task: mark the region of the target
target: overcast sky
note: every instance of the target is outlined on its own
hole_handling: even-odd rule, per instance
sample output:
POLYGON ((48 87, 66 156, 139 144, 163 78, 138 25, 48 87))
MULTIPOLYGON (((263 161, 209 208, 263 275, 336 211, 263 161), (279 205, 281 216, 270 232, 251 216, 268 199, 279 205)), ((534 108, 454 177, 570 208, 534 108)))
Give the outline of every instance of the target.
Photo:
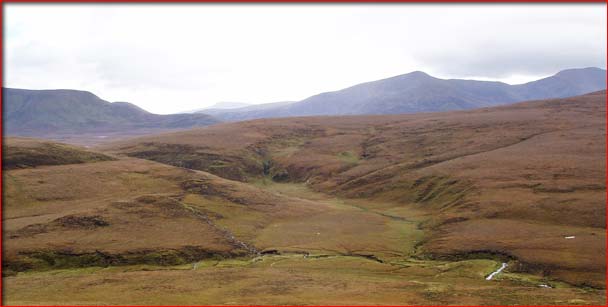
POLYGON ((606 67, 606 4, 515 5, 511 4, 476 5, 468 4, 325 5, 301 4, 276 5, 212 4, 163 4, 159 5, 113 4, 80 5, 68 4, 10 4, 5 4, 5 86, 34 89, 75 89, 91 91, 107 101, 128 101, 154 113, 170 113, 205 107, 219 101, 259 103, 302 99, 321 92, 341 89, 355 84, 420 70, 440 78, 466 78, 521 83, 554 74, 561 69, 587 66, 606 67))

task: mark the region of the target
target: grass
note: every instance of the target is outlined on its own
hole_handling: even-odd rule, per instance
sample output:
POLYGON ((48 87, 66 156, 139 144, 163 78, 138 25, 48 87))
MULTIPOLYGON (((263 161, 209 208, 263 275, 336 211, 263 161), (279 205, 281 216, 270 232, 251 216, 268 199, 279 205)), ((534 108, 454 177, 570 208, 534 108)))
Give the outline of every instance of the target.
POLYGON ((125 141, 103 149, 118 154, 118 160, 9 170, 5 174, 4 252, 5 265, 38 251, 57 263, 66 255, 90 255, 97 250, 116 258, 131 256, 132 262, 112 263, 106 268, 78 266, 109 264, 68 258, 60 268, 42 264, 36 268, 13 267, 13 276, 4 276, 6 300, 10 304, 264 304, 374 305, 435 304, 485 305, 524 304, 605 304, 605 230, 604 159, 605 96, 580 97, 456 113, 328 118, 320 117, 263 120, 219 125, 208 128, 125 141), (484 279, 505 260, 510 266, 490 282, 484 279), (69 221, 103 220, 103 227, 89 227, 87 223, 65 224, 69 221), (261 255, 242 246, 254 246, 261 255))
MULTIPOLYGON (((179 201, 212 218, 216 224, 230 230, 240 239, 254 243, 260 249, 278 249, 281 254, 250 257, 168 261, 141 261, 132 265, 78 268, 79 264, 59 269, 51 267, 23 272, 4 277, 6 304, 138 304, 322 304, 497 304, 507 302, 531 304, 597 304, 603 300, 604 291, 588 289, 583 290, 561 283, 550 282, 557 287, 539 294, 539 284, 548 282, 534 275, 511 272, 499 275, 495 281, 488 282, 483 279, 499 265, 497 261, 486 259, 470 259, 458 261, 431 260, 414 258, 418 242, 424 239, 424 233, 417 225, 429 217, 414 205, 346 199, 317 192, 304 184, 292 183, 277 183, 267 179, 259 179, 253 184, 259 188, 242 195, 185 193, 179 201), (269 204, 276 202, 281 210, 269 210, 256 204, 256 197, 261 197, 269 204), (238 203, 231 200, 248 197, 248 203, 238 203), (289 211, 294 217, 284 216, 289 211)), ((174 194, 180 190, 165 184, 179 180, 190 180, 188 172, 138 160, 114 162, 125 173, 119 176, 126 185, 139 191, 156 191, 163 186, 174 194), (138 171, 143 162, 147 172, 138 171)), ((178 235, 194 240, 192 235, 210 239, 211 227, 201 232, 183 232, 205 226, 200 222, 184 228, 167 222, 174 219, 181 224, 189 223, 181 211, 166 211, 170 206, 155 212, 155 204, 170 203, 162 193, 138 198, 142 203, 126 203, 120 206, 137 213, 136 218, 144 213, 148 221, 156 215, 165 216, 164 229, 180 229, 178 235)), ((217 187, 218 191, 242 193, 246 185, 213 178, 199 178, 197 184, 217 187)), ((108 165, 94 164, 77 168, 78 172, 104 178, 100 170, 111 171, 108 165)), ((143 243, 148 246, 173 242, 178 238, 157 234, 157 239, 143 243)), ((30 170, 37 175, 32 177, 48 180, 45 170, 30 170)), ((26 183, 29 177, 22 170, 14 174, 26 183)), ((153 260, 158 251, 141 254, 153 260)), ((110 183, 109 178, 97 181, 98 186, 110 183)), ((32 195, 32 187, 26 185, 24 191, 32 195)), ((123 232, 120 240, 131 242, 123 232)), ((123 217, 132 214, 117 210, 123 217)), ((87 260, 87 266, 96 264, 87 260)), ((174 259, 168 256, 158 259, 174 259)))
POLYGON ((483 279, 482 272, 493 266, 493 262, 486 260, 472 260, 434 265, 410 263, 410 266, 401 268, 356 257, 341 256, 328 258, 304 258, 300 255, 288 256, 265 256, 256 261, 239 261, 229 260, 217 262, 208 261, 192 270, 192 266, 161 267, 149 266, 74 269, 22 274, 4 279, 7 305, 42 303, 83 304, 118 304, 127 301, 131 304, 144 305, 170 304, 175 305, 199 304, 212 305, 235 304, 248 305, 252 304, 289 305, 315 304, 326 305, 342 304, 365 305, 371 304, 388 305, 408 304, 415 305, 439 303, 446 304, 497 304, 503 302, 516 302, 528 304, 601 304, 603 299, 598 291, 577 289, 569 287, 550 289, 544 289, 532 282, 524 284, 505 279, 488 282, 483 279))
POLYGON ((216 217, 216 223, 221 226, 231 230, 236 236, 245 240, 251 240, 255 237, 253 235, 261 225, 264 225, 266 215, 238 204, 216 197, 204 197, 194 194, 189 194, 184 198, 183 202, 195 208, 204 210, 209 213, 212 217, 216 217))
POLYGON ((115 159, 102 153, 93 152, 74 146, 34 139, 20 138, 9 138, 4 140, 3 149, 3 169, 11 169, 28 168, 46 165, 58 165, 84 163, 115 160, 115 159))
POLYGON ((356 164, 359 162, 359 158, 357 154, 351 151, 343 151, 345 152, 340 152, 338 155, 338 157, 341 161, 346 163, 349 164, 356 164))
POLYGON ((418 243, 423 240, 423 233, 418 227, 419 223, 423 221, 422 212, 418 211, 410 206, 386 203, 382 204, 361 200, 343 199, 313 191, 304 184, 290 183, 276 183, 266 179, 261 179, 254 183, 265 189, 293 197, 308 199, 326 206, 322 214, 295 220, 283 221, 269 225, 255 243, 272 248, 292 250, 305 249, 345 254, 352 253, 374 254, 383 258, 406 257, 415 253, 415 248, 418 243))

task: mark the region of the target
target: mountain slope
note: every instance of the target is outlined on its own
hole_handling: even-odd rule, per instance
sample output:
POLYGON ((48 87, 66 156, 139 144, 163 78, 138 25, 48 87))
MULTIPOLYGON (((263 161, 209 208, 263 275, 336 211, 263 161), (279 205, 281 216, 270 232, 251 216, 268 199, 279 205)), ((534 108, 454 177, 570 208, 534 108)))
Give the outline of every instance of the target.
POLYGON ((524 84, 512 85, 500 82, 448 79, 440 79, 418 71, 381 80, 361 84, 337 91, 322 93, 294 103, 253 111, 246 108, 234 109, 224 112, 215 112, 214 115, 225 120, 236 120, 296 116, 389 114, 429 112, 470 109, 536 99, 560 98, 579 95, 590 92, 606 89, 606 71, 598 68, 564 70, 553 76, 524 84))
POLYGON ((221 119, 225 121, 236 121, 240 120, 247 119, 263 118, 268 111, 272 112, 284 109, 295 102, 289 101, 283 101, 281 102, 267 103, 255 105, 251 105, 246 107, 231 109, 205 109, 196 113, 203 113, 208 114, 221 119))
MULTIPOLYGON (((211 127, 128 140, 108 147, 112 152, 178 166, 206 171, 225 178, 254 183, 262 179, 277 184, 290 184, 352 200, 366 200, 376 203, 366 208, 408 220, 411 216, 403 213, 413 208, 427 212, 429 218, 420 225, 427 234, 418 246, 419 256, 443 259, 489 257, 518 260, 510 265, 512 272, 528 272, 577 284, 603 288, 605 284, 605 113, 606 91, 568 98, 525 102, 511 105, 464 111, 401 115, 310 117, 259 120, 216 125, 211 127)), ((273 248, 300 247, 303 243, 294 239, 289 244, 276 244, 273 248)), ((364 250, 357 246, 352 250, 364 250)))
POLYGON ((141 129, 179 129, 210 125, 218 122, 218 120, 206 114, 182 114, 164 115, 152 114, 132 104, 125 102, 111 103, 103 100, 89 92, 73 90, 31 90, 3 88, 3 110, 4 132, 9 135, 32 136, 39 136, 60 135, 68 133, 87 133, 131 131, 141 129))
POLYGON ((589 68, 564 70, 551 77, 546 78, 520 85, 515 85, 516 90, 520 96, 530 99, 539 99, 552 98, 569 97, 597 91, 606 88, 606 70, 591 67, 589 68))
POLYGON ((208 114, 210 113, 206 111, 208 110, 227 110, 247 107, 252 105, 248 103, 238 102, 218 102, 208 107, 200 108, 184 111, 178 113, 201 113, 208 114))
POLYGON ((208 107, 203 109, 231 109, 245 107, 249 106, 252 104, 241 102, 230 102, 227 101, 223 102, 218 102, 208 107))

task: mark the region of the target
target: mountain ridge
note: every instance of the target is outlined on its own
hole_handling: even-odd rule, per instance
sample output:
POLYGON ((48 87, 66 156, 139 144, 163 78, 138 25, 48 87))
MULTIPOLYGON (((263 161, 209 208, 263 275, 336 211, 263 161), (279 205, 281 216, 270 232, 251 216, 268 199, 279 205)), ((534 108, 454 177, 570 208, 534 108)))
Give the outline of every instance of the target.
POLYGON ((53 90, 35 90, 8 88, 3 88, 4 132, 9 135, 26 136, 37 136, 50 134, 112 132, 118 132, 126 130, 157 129, 174 129, 189 128, 218 123, 219 121, 211 116, 204 114, 179 114, 161 115, 151 113, 134 104, 126 102, 109 102, 100 98, 94 94, 86 91, 61 89, 53 90))
POLYGON ((4 130, 6 134, 18 136, 52 136, 80 133, 113 133, 120 134, 125 131, 141 134, 165 130, 184 129, 209 125, 224 121, 236 121, 265 118, 330 115, 368 115, 399 114, 464 110, 508 104, 527 100, 563 98, 606 89, 606 70, 594 67, 561 70, 552 76, 521 84, 510 85, 504 82, 438 78, 421 71, 417 71, 378 80, 357 84, 340 90, 320 93, 299 101, 286 101, 226 109, 213 108, 193 113, 183 113, 164 115, 150 113, 134 104, 126 102, 109 102, 88 91, 63 89, 49 90, 36 90, 3 88, 4 130))
POLYGON ((363 115, 409 113, 464 110, 537 99, 563 98, 606 89, 606 70, 594 67, 561 70, 555 75, 526 83, 513 85, 502 82, 459 79, 440 79, 421 71, 417 71, 378 80, 361 83, 335 91, 324 92, 309 97, 303 100, 255 112, 242 108, 232 109, 228 112, 216 111, 213 115, 224 120, 233 121, 261 118, 326 115, 363 115))

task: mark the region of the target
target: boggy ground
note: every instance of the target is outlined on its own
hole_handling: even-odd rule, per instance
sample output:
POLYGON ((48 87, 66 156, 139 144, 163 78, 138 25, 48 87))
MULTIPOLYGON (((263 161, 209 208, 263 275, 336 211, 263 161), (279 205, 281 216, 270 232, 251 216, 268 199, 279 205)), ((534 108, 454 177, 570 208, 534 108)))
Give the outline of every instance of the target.
POLYGON ((302 183, 314 190, 351 199, 365 199, 380 203, 410 204, 432 214, 421 226, 427 231, 420 248, 425 255, 437 259, 460 259, 471 254, 489 253, 519 260, 518 270, 541 274, 582 286, 605 288, 605 109, 606 91, 571 98, 526 102, 507 106, 459 112, 385 116, 314 117, 258 120, 220 125, 178 133, 153 136, 116 143, 103 149, 116 153, 209 172, 225 178, 253 183, 263 176, 278 182, 302 183))
POLYGON ((492 257, 454 261, 424 259, 416 249, 424 233, 418 225, 429 217, 427 213, 411 206, 344 199, 312 191, 302 184, 275 183, 267 179, 258 180, 251 186, 199 172, 195 172, 128 157, 123 160, 75 165, 43 167, 37 169, 10 171, 11 178, 21 183, 22 192, 32 197, 21 210, 10 208, 11 215, 6 218, 5 272, 11 273, 4 277, 5 305, 50 304, 70 305, 81 304, 286 304, 388 304, 602 304, 605 291, 577 287, 537 275, 517 273, 502 273, 494 280, 486 282, 485 277, 507 259, 492 257), (63 173, 65 167, 73 177, 95 179, 95 188, 86 184, 89 180, 73 181, 72 186, 84 193, 66 194, 62 200, 37 199, 39 193, 45 194, 46 188, 35 184, 36 180, 54 183, 63 173), (121 185, 114 185, 109 173, 128 179, 121 185), (257 250, 251 251, 239 244, 242 240, 257 250), (69 218, 55 218, 57 210, 69 218), (30 263, 30 267, 17 267, 16 263, 30 263), (98 189, 109 197, 99 199, 98 189), (161 195, 170 195, 166 204, 161 195))
POLYGON ((176 134, 139 139, 102 148, 111 160, 16 169, 3 172, 5 194, 3 207, 4 251, 3 264, 5 304, 320 304, 324 305, 363 304, 605 304, 604 275, 605 214, 604 203, 604 93, 568 99, 526 103, 506 107, 454 113, 367 117, 276 119, 228 124, 176 134), (506 261, 510 266, 490 282, 484 278, 506 261))
POLYGON ((81 304, 194 305, 389 305, 430 305, 434 304, 501 305, 519 304, 536 305, 574 305, 585 304, 600 305, 604 303, 603 291, 579 289, 558 283, 552 283, 553 288, 542 288, 537 285, 543 283, 537 277, 519 274, 505 274, 495 281, 484 281, 485 274, 495 268, 495 262, 488 260, 469 260, 454 262, 404 262, 399 265, 384 264, 358 257, 341 256, 305 258, 301 255, 263 256, 252 260, 200 261, 197 266, 187 265, 166 267, 144 266, 96 267, 20 274, 15 277, 5 278, 5 303, 10 305, 51 304, 77 305, 81 304))

